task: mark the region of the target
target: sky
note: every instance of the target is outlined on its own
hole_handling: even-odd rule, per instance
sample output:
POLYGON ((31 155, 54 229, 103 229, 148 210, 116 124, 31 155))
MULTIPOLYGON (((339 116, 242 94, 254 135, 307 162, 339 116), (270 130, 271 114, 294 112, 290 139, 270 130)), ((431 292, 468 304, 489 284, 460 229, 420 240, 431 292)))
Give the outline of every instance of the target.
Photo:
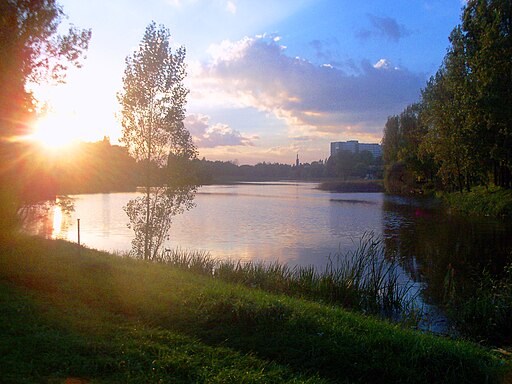
POLYGON ((133 54, 151 20, 170 29, 173 47, 185 46, 187 53, 187 77, 185 83, 189 91, 185 124, 191 133, 201 158, 251 164, 265 161, 293 164, 298 153, 301 162, 317 161, 329 157, 329 143, 333 141, 358 140, 369 143, 380 143, 387 117, 399 113, 409 104, 419 101, 421 89, 440 66, 449 44, 448 35, 460 21, 463 0, 375 0, 359 1, 337 0, 137 0, 60 0, 69 22, 80 28, 92 28, 92 39, 82 68, 69 70, 66 85, 35 87, 35 97, 48 103, 54 127, 63 138, 67 136, 95 142, 108 135, 114 145, 122 134, 116 95, 121 89, 126 57, 133 54))

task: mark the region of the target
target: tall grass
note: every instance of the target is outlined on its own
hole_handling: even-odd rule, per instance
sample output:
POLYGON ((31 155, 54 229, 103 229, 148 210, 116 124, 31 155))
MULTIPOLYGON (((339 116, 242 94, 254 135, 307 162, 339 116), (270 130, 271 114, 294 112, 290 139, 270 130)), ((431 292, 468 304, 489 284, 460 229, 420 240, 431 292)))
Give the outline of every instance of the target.
POLYGON ((351 309, 392 319, 406 319, 414 307, 415 297, 411 293, 411 283, 400 283, 397 260, 386 258, 382 241, 371 232, 362 236, 356 249, 345 254, 338 253, 329 257, 325 269, 319 270, 313 266, 289 266, 278 262, 266 263, 214 259, 209 253, 167 249, 156 261, 176 267, 186 269, 221 280, 271 292, 315 300, 330 304, 336 304, 351 309))

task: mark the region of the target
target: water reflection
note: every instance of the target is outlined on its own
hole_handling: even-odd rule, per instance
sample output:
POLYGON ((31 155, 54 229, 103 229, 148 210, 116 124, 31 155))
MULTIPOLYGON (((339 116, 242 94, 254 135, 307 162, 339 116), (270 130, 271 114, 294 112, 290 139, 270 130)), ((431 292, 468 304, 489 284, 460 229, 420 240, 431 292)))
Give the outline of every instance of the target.
POLYGON ((400 254, 402 267, 415 281, 424 283, 423 298, 425 302, 440 305, 445 299, 445 287, 448 274, 453 275, 459 290, 471 290, 473 283, 485 268, 493 273, 497 273, 502 270, 512 252, 512 224, 487 218, 472 219, 442 214, 438 211, 430 210, 405 201, 400 202, 395 200, 385 200, 383 206, 383 232, 387 252, 400 254))
POLYGON ((111 226, 111 214, 110 216, 111 209, 111 205, 110 201, 111 199, 111 195, 109 194, 104 194, 103 193, 101 202, 102 212, 102 235, 107 238, 109 234, 109 230, 111 226))
POLYGON ((51 238, 55 239, 60 237, 63 231, 63 213, 61 208, 59 205, 55 205, 52 210, 53 219, 52 222, 52 229, 51 238))
POLYGON ((68 197, 58 198, 52 201, 47 201, 24 207, 22 214, 22 220, 25 230, 32 234, 54 239, 60 238, 69 239, 69 235, 68 231, 70 214, 73 210, 73 203, 68 197))

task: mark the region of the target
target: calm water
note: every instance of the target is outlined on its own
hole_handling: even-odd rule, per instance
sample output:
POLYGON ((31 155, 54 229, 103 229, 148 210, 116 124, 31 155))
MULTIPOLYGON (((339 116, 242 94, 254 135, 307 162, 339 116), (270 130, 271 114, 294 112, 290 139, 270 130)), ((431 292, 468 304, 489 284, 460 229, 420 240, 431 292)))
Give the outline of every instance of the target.
MULTIPOLYGON (((175 218, 166 247, 209 251, 214 257, 248 260, 278 260, 284 263, 321 266, 326 264, 328 256, 340 250, 345 251, 354 248, 354 244, 365 231, 373 231, 378 235, 382 233, 384 216, 383 208, 384 198, 382 194, 334 194, 318 191, 314 183, 260 183, 219 186, 206 186, 201 188, 195 199, 196 207, 175 218)), ((77 219, 80 218, 81 242, 91 247, 107 250, 129 251, 133 233, 127 226, 128 219, 122 208, 136 193, 73 195, 75 210, 70 216, 63 215, 56 209, 46 226, 38 229, 53 237, 61 238, 77 241, 77 219)))
MULTIPOLYGON (((426 209, 424 204, 415 200, 387 196, 379 193, 346 194, 318 191, 315 183, 247 183, 235 185, 202 187, 196 197, 196 207, 175 219, 166 247, 209 251, 213 257, 240 260, 278 261, 292 265, 314 265, 322 269, 326 264, 329 256, 355 249, 361 236, 368 231, 384 239, 386 253, 399 255, 404 279, 413 279, 416 289, 423 291, 423 302, 436 304, 442 300, 444 279, 448 268, 454 268, 457 278, 467 280, 483 269, 499 270, 512 255, 512 224, 485 219, 468 220, 442 214, 426 209)), ((137 193, 74 195, 75 212, 68 216, 56 209, 49 216, 48 221, 31 230, 48 236, 77 241, 77 218, 81 223, 81 242, 95 249, 129 251, 132 232, 127 226, 128 219, 122 208, 137 193)))

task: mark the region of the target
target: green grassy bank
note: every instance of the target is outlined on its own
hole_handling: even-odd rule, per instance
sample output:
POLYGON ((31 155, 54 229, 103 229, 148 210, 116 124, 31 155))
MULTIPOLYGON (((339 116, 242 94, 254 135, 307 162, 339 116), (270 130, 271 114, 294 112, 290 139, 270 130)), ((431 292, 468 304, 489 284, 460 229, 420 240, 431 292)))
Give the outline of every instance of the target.
POLYGON ((60 383, 72 378, 77 382, 175 382, 256 383, 354 383, 445 383, 498 383, 509 365, 501 357, 474 344, 426 335, 330 306, 231 284, 169 266, 122 258, 86 249, 79 256, 75 244, 32 238, 3 240, 0 246, 0 352, 1 381, 9 383, 60 383))
POLYGON ((441 197, 451 211, 461 214, 470 215, 483 215, 497 217, 512 217, 512 190, 503 189, 498 187, 490 186, 492 187, 475 187, 469 192, 458 192, 442 194, 441 197))

